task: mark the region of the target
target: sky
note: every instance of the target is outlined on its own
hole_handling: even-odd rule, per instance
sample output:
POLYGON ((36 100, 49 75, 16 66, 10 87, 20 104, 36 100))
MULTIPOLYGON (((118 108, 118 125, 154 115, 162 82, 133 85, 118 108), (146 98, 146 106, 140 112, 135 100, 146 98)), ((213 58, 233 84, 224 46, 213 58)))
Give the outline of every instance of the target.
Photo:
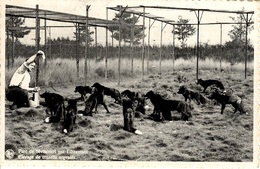
MULTIPOLYGON (((173 0, 43 0, 25 0, 21 1, 13 0, 4 0, 5 4, 26 7, 35 8, 37 3, 39 5, 39 9, 42 9, 79 15, 86 16, 86 6, 91 4, 88 16, 102 19, 106 19, 106 7, 114 7, 118 5, 129 6, 137 6, 141 5, 189 8, 202 8, 220 10, 237 10, 256 11, 256 2, 249 2, 245 1, 241 2, 237 1, 215 1, 211 0, 205 1, 173 0)), ((178 21, 177 20, 180 15, 185 19, 189 19, 191 23, 196 23, 197 19, 195 13, 191 11, 175 10, 151 10, 147 9, 146 12, 157 16, 161 16, 167 19, 178 21)), ((220 25, 202 26, 201 24, 200 29, 200 43, 216 44, 220 44, 220 25)), ((203 12, 201 23, 212 22, 225 22, 232 21, 230 17, 236 17, 236 14, 224 13, 226 14, 219 13, 203 12)), ((73 39, 74 37, 73 32, 75 32, 75 28, 50 28, 52 29, 47 31, 47 36, 52 38, 63 37, 73 39)), ((161 29, 161 22, 155 21, 151 28, 151 32, 150 45, 160 45, 161 29)), ((173 39, 171 33, 172 29, 172 25, 167 25, 163 24, 164 28, 162 34, 162 41, 163 45, 172 44, 173 39)), ((222 44, 230 40, 228 33, 232 28, 231 25, 222 25, 222 44)), ((105 28, 97 28, 97 43, 101 44, 105 44, 105 28)), ((31 33, 20 40, 22 43, 34 45, 35 32, 33 29, 31 33)), ((74 24, 59 22, 47 21, 47 26, 61 25, 72 26, 74 24)), ((193 46, 196 44, 197 38, 196 33, 187 40, 188 45, 193 46)), ((35 26, 35 19, 26 19, 25 26, 35 26)), ((108 10, 108 19, 112 20, 116 12, 116 11, 108 10)), ((254 43, 254 30, 249 35, 250 41, 254 43)), ((41 31, 41 44, 44 44, 44 31, 41 31)), ((142 25, 143 20, 140 16, 138 24, 142 25)), ((148 27, 148 18, 145 21, 145 26, 148 27)), ((174 44, 179 45, 179 43, 176 39, 174 44)), ((147 45, 148 41, 146 36, 145 42, 147 45)), ((41 21, 41 27, 45 24, 41 21)), ((111 43, 111 38, 109 38, 109 43, 111 43)), ((146 34, 148 33, 148 29, 146 29, 146 34)), ((94 31, 93 27, 89 28, 94 31)))

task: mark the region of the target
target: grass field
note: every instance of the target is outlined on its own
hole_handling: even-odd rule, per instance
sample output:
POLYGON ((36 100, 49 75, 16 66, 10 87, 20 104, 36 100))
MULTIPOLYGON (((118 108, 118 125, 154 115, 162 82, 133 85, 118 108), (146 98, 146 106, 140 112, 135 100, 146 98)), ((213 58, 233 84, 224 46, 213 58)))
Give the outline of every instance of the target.
MULTIPOLYGON (((83 84, 85 79, 84 70, 84 64, 85 64, 83 59, 79 61, 79 78, 77 78, 76 60, 56 58, 57 59, 47 60, 47 65, 48 66, 44 67, 42 62, 40 62, 39 83, 40 86, 58 86, 62 84, 83 84)), ((142 71, 142 63, 140 59, 135 59, 133 62, 133 73, 131 73, 131 59, 121 58, 121 80, 124 81, 136 79, 141 77, 142 71)), ((161 69, 162 73, 172 72, 175 71, 185 71, 190 69, 195 70, 196 64, 196 57, 188 60, 180 59, 175 60, 174 65, 172 60, 161 60, 161 69)), ((90 59, 87 63, 88 67, 88 72, 87 77, 88 81, 104 80, 105 74, 105 62, 106 61, 102 60, 96 63, 94 59, 90 59)), ((118 79, 118 59, 113 59, 109 58, 107 65, 108 77, 108 81, 112 82, 116 82, 118 79)), ((220 70, 220 62, 209 59, 204 60, 199 60, 199 70, 220 70)), ((153 60, 149 61, 149 69, 147 69, 147 59, 144 62, 144 71, 145 75, 153 74, 157 74, 160 72, 159 61, 157 60, 153 60)), ((228 62, 221 62, 221 68, 228 72, 244 71, 244 63, 237 63, 234 65, 232 65, 228 62)), ((15 59, 14 66, 5 72, 6 85, 8 85, 12 75, 19 65, 23 64, 24 58, 19 58, 15 59)), ((253 62, 247 63, 247 68, 249 72, 253 71, 253 62)), ((35 81, 35 71, 32 72, 32 78, 31 82, 34 83, 35 81)))
MULTIPOLYGON (((220 105, 216 105, 211 102, 204 106, 197 105, 192 102, 194 109, 192 113, 193 117, 188 122, 180 121, 178 112, 172 112, 175 120, 172 122, 156 122, 149 119, 140 120, 139 118, 134 119, 136 128, 143 132, 143 135, 136 135, 122 130, 123 124, 122 107, 114 102, 111 98, 106 96, 105 99, 111 114, 107 114, 104 108, 100 106, 98 109, 99 112, 92 117, 86 116, 78 116, 75 127, 73 132, 67 135, 61 133, 62 124, 47 124, 42 121, 46 118, 45 108, 35 109, 22 108, 12 111, 7 107, 11 104, 6 100, 5 127, 5 143, 6 149, 13 149, 16 153, 14 159, 35 159, 64 160, 105 161, 166 161, 175 162, 179 161, 186 162, 194 161, 203 162, 253 162, 253 65, 249 70, 247 79, 244 79, 243 64, 235 66, 231 68, 222 63, 226 69, 222 72, 214 69, 219 67, 219 63, 211 64, 207 63, 199 70, 199 77, 203 79, 220 79, 226 88, 230 88, 243 99, 248 114, 233 114, 233 107, 227 104, 224 114, 220 115, 220 105)), ((90 78, 87 85, 90 85, 97 81, 106 86, 116 88, 120 91, 127 89, 144 93, 153 90, 158 92, 168 98, 183 100, 183 96, 177 94, 178 89, 180 84, 184 84, 194 90, 202 90, 202 88, 195 83, 195 77, 194 60, 189 62, 183 61, 176 61, 176 71, 172 72, 171 62, 164 61, 162 65, 169 65, 164 67, 163 73, 159 74, 155 71, 149 75, 146 75, 143 82, 139 77, 137 68, 140 68, 140 63, 136 64, 135 78, 125 77, 118 87, 117 85, 116 78, 106 82, 101 78, 90 78), (184 77, 181 82, 179 81, 180 77, 184 77)), ((75 84, 50 87, 42 87, 41 92, 47 91, 59 93, 65 97, 73 98, 81 96, 74 92, 75 84)), ((59 77, 61 81, 70 77, 74 83, 73 77, 67 71, 63 71, 63 76, 59 75, 45 75, 50 78, 59 77)), ((63 64, 64 60, 60 60, 62 69, 60 71, 68 69, 68 65, 63 64)), ((147 111, 147 115, 152 112, 153 107, 148 99, 147 103, 151 109, 147 111)), ((83 111, 84 107, 83 102, 78 102, 78 109, 83 111)), ((157 69, 158 62, 150 62, 152 68, 157 69)), ((49 72, 55 67, 49 66, 49 72)), ((12 73, 6 73, 7 76, 12 73)), ((60 81, 56 79, 55 83, 60 81)))

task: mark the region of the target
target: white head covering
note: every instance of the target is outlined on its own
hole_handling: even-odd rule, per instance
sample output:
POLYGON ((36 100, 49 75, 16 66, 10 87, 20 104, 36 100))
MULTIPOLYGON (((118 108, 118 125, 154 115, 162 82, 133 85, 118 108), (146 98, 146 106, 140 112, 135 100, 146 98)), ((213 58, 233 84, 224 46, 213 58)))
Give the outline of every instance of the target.
POLYGON ((44 60, 45 62, 45 57, 46 59, 45 54, 43 51, 39 50, 37 53, 37 55, 42 55, 43 62, 44 60))

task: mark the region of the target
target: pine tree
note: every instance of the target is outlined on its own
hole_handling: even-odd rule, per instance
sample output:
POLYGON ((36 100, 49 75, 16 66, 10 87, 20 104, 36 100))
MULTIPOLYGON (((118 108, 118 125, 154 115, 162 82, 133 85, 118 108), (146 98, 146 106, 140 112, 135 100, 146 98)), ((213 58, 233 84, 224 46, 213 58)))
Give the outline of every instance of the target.
POLYGON ((177 37, 177 38, 180 42, 181 43, 181 47, 183 48, 187 46, 186 41, 187 43, 187 39, 195 33, 196 29, 194 26, 190 25, 188 25, 189 20, 188 19, 184 19, 180 16, 179 15, 178 19, 177 23, 179 23, 175 25, 175 30, 173 30, 172 32, 174 31, 174 33, 177 37))
MULTIPOLYGON (((247 41, 245 40, 246 38, 246 24, 244 24, 245 22, 245 16, 244 18, 243 14, 241 14, 236 17, 229 17, 235 22, 239 24, 232 25, 233 29, 229 31, 229 34, 228 34, 231 39, 231 41, 236 42, 234 41, 239 41, 243 42, 247 41)), ((253 30, 253 25, 249 25, 248 29, 248 33, 249 32, 253 30)))
POLYGON ((25 25, 22 30, 18 28, 23 26, 25 22, 25 19, 20 17, 6 17, 6 29, 7 37, 11 36, 13 33, 13 35, 15 38, 17 42, 19 38, 23 38, 26 35, 30 33, 30 30, 28 29, 26 29, 25 25))
MULTIPOLYGON (((113 18, 113 21, 116 21, 118 24, 121 16, 121 40, 122 40, 126 43, 130 43, 131 41, 131 25, 134 25, 132 26, 133 30, 133 44, 136 45, 140 44, 141 43, 140 40, 145 36, 142 32, 144 27, 136 25, 138 23, 138 19, 136 16, 132 16, 132 18, 130 13, 123 12, 122 17, 120 13, 116 13, 115 16, 115 18, 113 18)), ((111 37, 119 41, 119 26, 114 26, 112 27, 108 27, 109 31, 113 33, 111 37)))
MULTIPOLYGON (((246 35, 246 31, 245 16, 242 14, 241 14, 236 17, 230 17, 233 22, 238 23, 233 25, 232 26, 233 29, 230 30, 228 34, 231 39, 231 41, 226 42, 224 46, 224 49, 229 52, 226 53, 227 57, 227 61, 228 59, 232 66, 233 65, 237 62, 243 61, 245 56, 244 51, 245 51, 246 35)), ((249 25, 248 28, 248 33, 253 30, 253 25, 249 25)), ((248 45, 250 45, 250 41, 248 39, 248 45)), ((251 20, 248 21, 251 22, 251 20)))

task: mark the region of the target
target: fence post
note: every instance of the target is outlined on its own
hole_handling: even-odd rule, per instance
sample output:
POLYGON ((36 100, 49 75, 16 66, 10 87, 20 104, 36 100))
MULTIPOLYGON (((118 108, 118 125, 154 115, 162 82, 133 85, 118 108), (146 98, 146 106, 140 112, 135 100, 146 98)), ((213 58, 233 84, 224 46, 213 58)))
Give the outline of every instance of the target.
POLYGON ((122 29, 121 31, 122 27, 121 25, 122 21, 122 9, 121 8, 123 7, 120 6, 120 11, 119 26, 119 49, 118 64, 118 85, 120 85, 120 80, 121 76, 120 78, 121 71, 120 73, 121 67, 121 33, 122 29))
POLYGON ((98 50, 97 39, 97 27, 96 25, 94 29, 95 31, 95 49, 96 47, 95 52, 95 62, 97 62, 98 52, 97 54, 98 50))
POLYGON ((222 62, 223 52, 222 39, 222 24, 220 24, 220 30, 221 28, 220 37, 220 44, 221 50, 220 63, 220 72, 222 68, 222 62))
MULTIPOLYGON (((7 62, 7 67, 9 70, 10 66, 10 61, 9 57, 10 59, 9 54, 10 54, 9 49, 9 35, 7 30, 6 32, 7 36, 6 41, 6 54, 7 58, 6 56, 7 62)), ((7 29, 8 29, 8 28, 7 27, 7 29)))
POLYGON ((247 65, 248 51, 248 28, 249 24, 248 17, 248 13, 246 13, 246 43, 245 41, 246 48, 245 53, 246 51, 245 62, 245 80, 247 76, 247 65))
POLYGON ((108 8, 106 8, 106 21, 107 25, 106 30, 106 47, 105 62, 105 81, 107 81, 107 73, 108 75, 107 71, 108 73, 107 68, 107 64, 108 50, 108 8))
POLYGON ((160 54, 159 67, 159 74, 163 73, 162 72, 161 68, 162 56, 162 39, 163 27, 163 23, 161 20, 161 27, 160 40, 160 51, 159 56, 160 54))
MULTIPOLYGON (((131 64, 131 73, 133 77, 133 72, 134 74, 133 69, 133 60, 134 54, 133 56, 134 49, 133 51, 134 48, 133 47, 134 33, 134 27, 135 23, 134 22, 134 18, 133 20, 130 27, 131 29, 131 39, 130 43, 131 49, 130 50, 131 64)), ((133 13, 133 19, 135 15, 133 13)))
POLYGON ((76 23, 76 69, 77 73, 76 71, 77 77, 78 80, 79 78, 79 25, 80 24, 76 23))
MULTIPOLYGON (((47 55, 47 23, 46 18, 44 20, 44 50, 46 51, 44 51, 47 55)), ((44 67, 45 69, 47 65, 47 61, 45 61, 44 63, 44 67)), ((45 17, 46 17, 46 12, 45 13, 45 17)))
MULTIPOLYGON (((14 59, 15 48, 14 35, 14 31, 13 29, 11 34, 12 38, 12 50, 11 54, 12 52, 11 56, 12 54, 11 59, 11 67, 13 67, 14 59)), ((12 15, 12 27, 14 27, 14 20, 12 15)))
POLYGON ((144 80, 144 64, 145 50, 145 45, 144 47, 145 43, 144 45, 145 41, 144 42, 145 37, 144 34, 145 36, 145 7, 143 7, 143 30, 141 31, 143 31, 142 46, 142 80, 144 80))
POLYGON ((88 32, 88 23, 89 25, 88 21, 89 23, 88 17, 90 5, 87 5, 86 10, 86 29, 85 27, 86 32, 86 36, 85 49, 85 57, 84 55, 85 63, 84 72, 85 86, 87 83, 88 70, 87 70, 88 68, 87 63, 88 63, 87 61, 89 53, 89 46, 88 41, 89 43, 88 32))
POLYGON ((174 33, 175 29, 175 25, 173 25, 173 44, 172 53, 173 67, 173 71, 174 73, 174 69, 175 57, 175 31, 174 33))
POLYGON ((196 11, 199 13, 197 14, 195 10, 195 14, 197 18, 197 44, 196 49, 197 49, 196 53, 197 51, 197 55, 196 70, 196 79, 198 79, 198 68, 200 53, 200 46, 199 42, 200 43, 199 39, 200 35, 199 36, 200 30, 199 31, 200 26, 200 22, 202 18, 203 12, 203 10, 201 14, 200 15, 200 10, 196 11))
MULTIPOLYGON (((36 52, 38 52, 40 45, 40 26, 39 11, 39 5, 36 5, 36 27, 35 38, 36 48, 36 52)), ((37 64, 36 69, 36 84, 34 85, 38 86, 39 78, 39 71, 40 63, 38 58, 36 61, 37 64)))

